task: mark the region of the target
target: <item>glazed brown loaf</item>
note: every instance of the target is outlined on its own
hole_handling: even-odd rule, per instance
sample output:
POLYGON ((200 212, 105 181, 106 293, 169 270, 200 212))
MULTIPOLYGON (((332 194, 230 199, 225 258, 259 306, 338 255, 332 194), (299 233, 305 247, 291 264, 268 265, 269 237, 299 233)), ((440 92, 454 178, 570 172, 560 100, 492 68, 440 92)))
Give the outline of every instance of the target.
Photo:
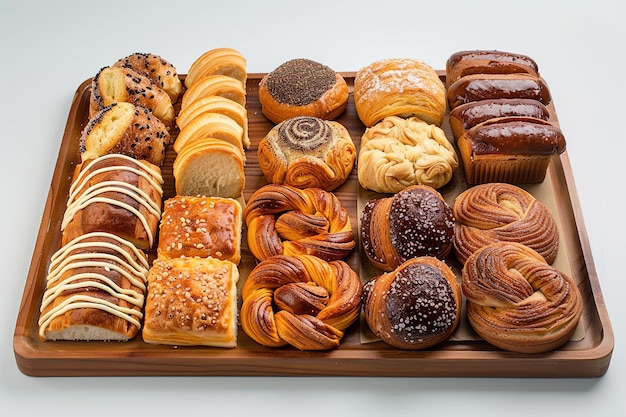
POLYGON ((522 74, 539 75, 539 71, 537 63, 531 58, 522 54, 493 50, 473 50, 469 51, 459 51, 451 55, 446 62, 446 78, 448 86, 452 84, 464 76, 476 74, 522 74))

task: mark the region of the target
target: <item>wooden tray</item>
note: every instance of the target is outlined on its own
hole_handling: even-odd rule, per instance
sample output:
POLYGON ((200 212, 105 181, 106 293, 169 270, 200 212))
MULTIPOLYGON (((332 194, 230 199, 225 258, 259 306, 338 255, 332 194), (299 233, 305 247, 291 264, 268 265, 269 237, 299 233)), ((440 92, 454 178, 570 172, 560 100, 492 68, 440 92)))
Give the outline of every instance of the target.
MULTIPOLYGON (((239 327, 238 347, 234 349, 158 346, 144 343, 140 335, 128 342, 43 342, 38 339, 38 317, 50 256, 60 247, 60 227, 73 171, 80 159, 78 144, 80 133, 87 121, 90 80, 86 80, 78 88, 71 107, 24 290, 14 333, 13 346, 18 369, 25 374, 35 376, 193 375, 320 376, 426 376, 449 377, 594 377, 603 375, 608 368, 614 344, 613 334, 594 266, 567 154, 556 157, 550 167, 548 177, 541 186, 555 204, 553 209, 559 219, 566 262, 583 295, 584 309, 578 336, 556 351, 540 354, 521 354, 502 351, 471 335, 458 335, 432 349, 421 351, 401 351, 378 341, 368 341, 359 321, 348 329, 338 349, 326 352, 302 352, 292 348, 266 348, 251 340, 239 327)), ((262 115, 258 97, 258 84, 263 74, 248 74, 247 101, 251 147, 247 152, 245 197, 267 182, 258 167, 256 155, 258 141, 274 126, 262 115)), ((355 231, 358 224, 358 209, 369 194, 360 189, 355 169, 347 182, 334 192, 349 211, 355 231)), ((357 147, 364 129, 356 114, 352 99, 353 73, 342 73, 349 85, 351 94, 348 109, 338 120, 348 128, 357 147)), ((174 195, 174 183, 171 167, 175 154, 170 146, 163 169, 165 181, 164 199, 174 195)), ((449 202, 466 186, 460 168, 450 184, 440 190, 449 202)), ((371 273, 356 249, 347 260, 364 281, 371 273)), ((255 264, 244 239, 240 285, 255 264)), ((452 138, 447 119, 443 126, 448 136, 452 138)), ((557 124, 554 105, 550 104, 553 120, 557 124)), ((445 79, 444 71, 439 71, 440 78, 445 79)))

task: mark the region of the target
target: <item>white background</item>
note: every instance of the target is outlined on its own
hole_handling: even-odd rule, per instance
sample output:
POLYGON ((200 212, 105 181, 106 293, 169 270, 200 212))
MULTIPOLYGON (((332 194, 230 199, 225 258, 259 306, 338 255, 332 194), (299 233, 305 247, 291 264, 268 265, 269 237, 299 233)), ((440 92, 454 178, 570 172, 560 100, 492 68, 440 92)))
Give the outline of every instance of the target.
POLYGON ((2 268, 0 274, 0 405, 12 415, 24 412, 30 415, 192 415, 246 414, 265 415, 422 415, 426 413, 493 416, 562 415, 617 415, 625 412, 626 350, 623 344, 626 288, 624 272, 625 190, 623 181, 626 134, 624 127, 626 7, 621 1, 523 1, 483 0, 474 4, 467 1, 251 1, 235 0, 212 3, 208 1, 69 1, 41 2, 0 0, 0 156, 1 201, 0 210, 2 268), (192 62, 206 50, 223 46, 238 48, 248 60, 248 72, 268 72, 290 58, 303 57, 320 61, 338 71, 354 71, 375 60, 391 57, 416 57, 442 70, 449 55, 462 49, 499 49, 527 54, 536 60, 551 90, 565 137, 596 268, 615 334, 615 348, 608 373, 593 379, 366 378, 165 377, 39 378, 25 376, 17 369, 12 348, 13 331, 45 201, 73 95, 79 84, 105 65, 136 51, 157 53, 172 62, 180 73, 186 73, 192 62))

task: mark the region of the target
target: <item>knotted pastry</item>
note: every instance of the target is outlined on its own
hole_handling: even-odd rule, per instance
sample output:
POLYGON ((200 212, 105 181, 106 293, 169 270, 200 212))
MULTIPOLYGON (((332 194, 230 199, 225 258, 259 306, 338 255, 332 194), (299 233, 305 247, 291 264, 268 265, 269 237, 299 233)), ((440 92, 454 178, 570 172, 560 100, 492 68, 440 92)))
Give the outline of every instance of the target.
POLYGON ((147 343, 186 346, 197 345, 230 348, 237 347, 237 284, 239 273, 236 265, 231 262, 214 258, 182 257, 164 260, 156 259, 150 269, 148 280, 148 293, 146 298, 144 326, 142 333, 143 340, 147 343))
POLYGON ((557 223, 550 211, 545 205, 528 192, 517 186, 505 183, 489 183, 472 187, 457 196, 453 205, 453 213, 456 220, 454 235, 454 247, 456 255, 460 262, 464 263, 471 254, 486 245, 500 241, 520 243, 530 247, 540 254, 549 264, 553 263, 557 255, 559 244, 559 232, 557 223))
POLYGON ((345 182, 353 168, 356 157, 356 149, 348 131, 344 126, 337 122, 324 120, 316 117, 302 116, 285 120, 271 129, 258 145, 258 161, 261 171, 270 183, 290 185, 299 188, 321 188, 328 191, 332 191, 345 182))
POLYGON ((467 313, 469 322, 476 332, 488 342, 502 349, 522 353, 537 353, 553 350, 567 342, 574 332, 581 316, 583 307, 580 292, 571 278, 564 273, 547 264, 541 256, 529 247, 516 243, 499 242, 481 248, 468 259, 462 272, 462 290, 467 299, 467 313))
POLYGON ((301 350, 328 350, 338 347, 346 329, 358 318, 361 304, 362 284, 357 274, 345 262, 338 260, 327 262, 317 257, 309 255, 277 255, 258 264, 250 273, 242 289, 241 325, 245 333, 261 345, 272 347, 291 345, 301 350))
POLYGON ((89 116, 93 117, 104 108, 116 102, 127 102, 147 108, 170 129, 173 125, 175 117, 175 111, 169 95, 146 77, 132 69, 112 66, 102 68, 92 79, 89 112, 89 116))
POLYGON ((164 259, 184 256, 189 257, 210 257, 230 261, 238 265, 241 257, 242 210, 239 203, 235 200, 227 198, 198 196, 175 196, 165 201, 160 225, 157 253, 159 258, 164 259))
POLYGON ((344 78, 329 67, 317 62, 306 59, 293 59, 282 64, 274 70, 263 77, 259 84, 259 101, 262 107, 262 112, 268 119, 277 124, 292 117, 305 116, 316 117, 327 120, 332 120, 339 116, 347 107, 349 92, 347 84, 344 78))
POLYGON ((243 214, 247 225, 247 240, 249 249, 257 259, 264 260, 276 255, 290 255, 307 254, 316 256, 327 261, 341 259, 348 255, 356 245, 348 213, 339 200, 333 193, 317 188, 300 189, 285 185, 269 185, 259 188, 249 199, 243 214))
POLYGON ((179 78, 175 67, 169 62, 160 56, 152 53, 142 53, 138 52, 120 59, 112 65, 118 67, 129 68, 146 77, 155 85, 165 91, 170 97, 172 104, 176 102, 182 90, 182 83, 179 78))
POLYGON ((93 160, 86 161, 76 167, 70 188, 67 205, 61 225, 62 237, 62 245, 83 234, 98 231, 110 233, 129 241, 139 248, 149 250, 154 244, 161 215, 161 207, 163 179, 159 168, 145 161, 139 161, 123 155, 109 154, 93 160))
POLYGON ((376 61, 360 69, 356 74, 354 81, 354 102, 358 116, 366 127, 370 127, 389 116, 411 117, 415 116, 430 124, 441 125, 443 121, 446 109, 446 99, 445 86, 434 69, 427 64, 415 59, 399 58, 376 61))
POLYGON ((446 63, 446 79, 449 86, 459 79, 467 75, 480 74, 513 74, 518 73, 534 75, 539 75, 539 70, 536 62, 528 56, 516 53, 493 50, 474 50, 470 51, 460 51, 453 54, 449 57, 446 63))
POLYGON ((149 265, 147 255, 138 249, 131 243, 112 234, 100 232, 94 232, 81 235, 70 241, 52 255, 46 279, 46 287, 40 308, 41 312, 39 319, 39 337, 43 340, 74 340, 127 341, 133 338, 141 328, 141 324, 149 265))
POLYGON ((166 148, 170 141, 170 135, 165 125, 146 108, 125 102, 118 102, 104 108, 89 120, 88 124, 82 131, 79 143, 82 161, 93 159, 106 154, 123 154, 138 159, 147 161, 160 167, 164 161, 166 148))
POLYGON ((427 123, 416 117, 411 117, 406 119, 395 116, 390 116, 366 130, 361 139, 358 161, 358 180, 362 187, 381 193, 396 193, 409 186, 419 184, 427 185, 436 188, 441 187, 449 182, 459 163, 455 149, 446 136, 444 131, 435 125, 427 123))
POLYGON ((409 259, 422 256, 430 256, 444 259, 452 249, 455 222, 452 211, 443 198, 436 190, 428 186, 416 185, 407 188, 391 197, 369 200, 361 212, 360 236, 364 251, 370 263, 375 267, 385 271, 391 271, 409 259))
POLYGON ((246 58, 238 51, 231 48, 216 48, 205 52, 192 63, 185 79, 185 86, 188 88, 198 80, 209 75, 225 75, 238 80, 244 85, 247 79, 246 58))
POLYGON ((461 289, 452 270, 442 261, 432 257, 419 257, 408 260, 394 270, 371 279, 363 287, 363 309, 366 320, 372 332, 389 345, 402 349, 410 350, 425 349, 446 340, 455 330, 460 320, 461 308, 461 289))

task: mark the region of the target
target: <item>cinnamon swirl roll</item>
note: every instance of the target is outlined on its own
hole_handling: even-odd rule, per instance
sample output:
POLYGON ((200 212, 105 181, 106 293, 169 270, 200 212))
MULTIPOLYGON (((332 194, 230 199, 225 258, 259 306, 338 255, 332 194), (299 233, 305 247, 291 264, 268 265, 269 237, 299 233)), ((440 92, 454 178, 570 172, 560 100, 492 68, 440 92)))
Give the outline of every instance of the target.
POLYGON ((320 188, 330 192, 345 182, 353 168, 356 157, 356 149, 348 131, 344 126, 337 122, 324 120, 316 117, 302 116, 286 120, 275 126, 260 142, 258 148, 258 161, 261 170, 269 182, 276 184, 284 184, 300 188, 320 188))
POLYGON ((517 243, 499 242, 484 247, 473 254, 467 261, 462 273, 462 290, 467 299, 467 311, 469 323, 480 336, 493 345, 505 350, 524 353, 537 353, 552 350, 566 343, 574 332, 581 316, 583 307, 580 292, 571 278, 564 273, 548 265, 541 255, 528 247, 517 243))

